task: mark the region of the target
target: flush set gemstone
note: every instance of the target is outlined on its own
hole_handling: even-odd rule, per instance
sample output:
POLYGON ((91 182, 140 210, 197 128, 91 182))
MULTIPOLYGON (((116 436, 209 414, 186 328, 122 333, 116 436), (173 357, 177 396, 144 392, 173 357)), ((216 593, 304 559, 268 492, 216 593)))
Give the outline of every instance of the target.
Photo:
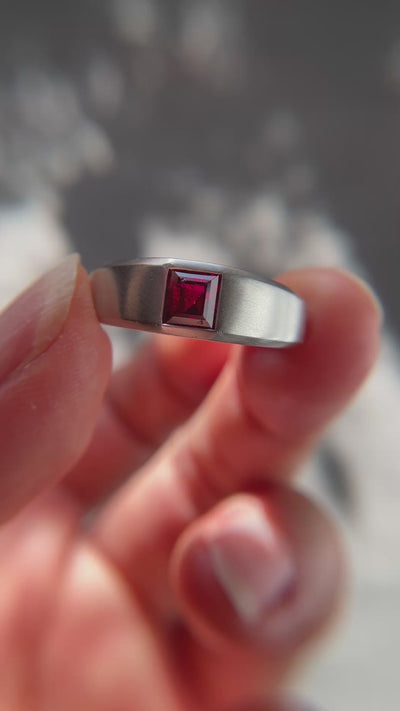
POLYGON ((201 273, 170 269, 168 274, 164 305, 163 320, 164 324, 209 328, 214 328, 217 309, 221 275, 210 273, 201 273))

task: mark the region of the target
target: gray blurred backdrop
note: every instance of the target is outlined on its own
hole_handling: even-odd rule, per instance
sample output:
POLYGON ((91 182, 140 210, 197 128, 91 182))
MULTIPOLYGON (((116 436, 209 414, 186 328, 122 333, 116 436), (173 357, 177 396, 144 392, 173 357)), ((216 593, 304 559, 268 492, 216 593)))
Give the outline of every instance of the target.
MULTIPOLYGON (((347 267, 370 280, 382 301, 386 316, 384 347, 376 374, 351 411, 334 426, 304 474, 304 482, 331 507, 347 537, 354 564, 354 596, 349 619, 329 653, 312 666, 303 683, 308 696, 328 711, 373 711, 400 707, 400 692, 396 660, 400 641, 400 486, 399 482, 400 376, 397 341, 400 329, 400 4, 395 2, 328 2, 321 0, 107 0, 0 0, 0 299, 3 303, 25 283, 69 249, 79 249, 88 268, 141 255, 165 255, 219 260, 271 274, 291 266, 319 264, 347 267)), ((116 337, 117 355, 128 349, 124 334, 116 337)))

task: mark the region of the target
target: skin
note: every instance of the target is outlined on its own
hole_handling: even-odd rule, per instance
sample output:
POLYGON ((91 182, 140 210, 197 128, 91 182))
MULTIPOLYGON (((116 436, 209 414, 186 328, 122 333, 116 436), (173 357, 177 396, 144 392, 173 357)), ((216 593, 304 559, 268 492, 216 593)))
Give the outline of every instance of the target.
POLYGON ((379 350, 380 308, 363 283, 343 272, 325 269, 296 270, 279 278, 306 300, 308 317, 305 343, 286 350, 256 349, 162 337, 147 339, 127 367, 111 376, 111 348, 93 309, 89 277, 74 257, 66 265, 44 277, 0 316, 0 624, 0 708, 4 711, 242 711, 267 707, 274 711, 302 708, 277 699, 284 681, 334 617, 343 594, 344 566, 339 536, 324 512, 294 486, 293 477, 300 462, 307 457, 326 427, 349 403, 371 370, 379 350), (221 561, 232 560, 259 591, 244 605, 240 585, 229 595, 223 582, 230 570, 221 561))

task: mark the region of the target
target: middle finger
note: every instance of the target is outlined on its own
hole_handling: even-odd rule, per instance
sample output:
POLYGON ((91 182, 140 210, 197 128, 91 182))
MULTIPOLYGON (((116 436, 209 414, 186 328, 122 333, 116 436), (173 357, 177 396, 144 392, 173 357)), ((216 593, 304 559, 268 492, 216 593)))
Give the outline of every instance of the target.
POLYGON ((105 496, 144 462, 175 428, 188 418, 201 402, 220 372, 231 350, 229 344, 161 336, 145 340, 130 363, 114 373, 90 444, 84 455, 63 482, 77 499, 86 506, 90 506, 105 496))

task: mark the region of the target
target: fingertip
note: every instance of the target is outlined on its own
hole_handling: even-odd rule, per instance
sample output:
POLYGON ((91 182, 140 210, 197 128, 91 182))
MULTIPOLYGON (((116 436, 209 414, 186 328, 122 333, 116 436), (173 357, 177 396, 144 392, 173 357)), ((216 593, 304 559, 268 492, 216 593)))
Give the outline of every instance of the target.
POLYGON ((112 349, 110 339, 98 320, 93 301, 89 274, 79 261, 77 267, 77 273, 74 293, 70 305, 69 312, 62 330, 52 346, 54 353, 54 359, 58 360, 60 368, 65 367, 67 361, 71 359, 71 365, 75 366, 74 376, 76 383, 81 383, 81 396, 90 391, 91 382, 98 388, 101 401, 111 373, 112 357, 112 349))
POLYGON ((273 432, 295 441, 320 430, 347 404, 365 380, 376 361, 379 352, 381 324, 381 308, 372 291, 359 278, 341 270, 312 268, 293 271, 281 276, 279 280, 298 294, 306 302, 307 320, 304 342, 292 348, 280 350, 274 349, 249 348, 243 349, 239 370, 239 379, 244 397, 251 411, 263 414, 266 410, 267 425, 273 432))
POLYGON ((370 324, 371 329, 380 330, 383 319, 383 307, 379 298, 368 283, 359 276, 344 269, 325 267, 313 267, 293 270, 277 277, 278 281, 294 291, 305 300, 308 311, 312 314, 317 308, 318 304, 329 304, 336 303, 338 311, 354 313, 370 324))
POLYGON ((93 300, 90 277, 87 271, 80 262, 78 268, 75 291, 68 316, 68 320, 81 334, 82 339, 87 335, 95 335, 98 341, 101 346, 102 354, 107 360, 110 370, 112 352, 110 339, 101 325, 98 319, 93 300))
POLYGON ((374 316, 379 326, 382 325, 384 318, 384 310, 382 302, 379 296, 373 289, 371 285, 360 276, 352 272, 342 269, 337 268, 332 270, 336 275, 344 280, 347 280, 349 286, 354 289, 358 289, 360 296, 363 295, 365 300, 374 316))

